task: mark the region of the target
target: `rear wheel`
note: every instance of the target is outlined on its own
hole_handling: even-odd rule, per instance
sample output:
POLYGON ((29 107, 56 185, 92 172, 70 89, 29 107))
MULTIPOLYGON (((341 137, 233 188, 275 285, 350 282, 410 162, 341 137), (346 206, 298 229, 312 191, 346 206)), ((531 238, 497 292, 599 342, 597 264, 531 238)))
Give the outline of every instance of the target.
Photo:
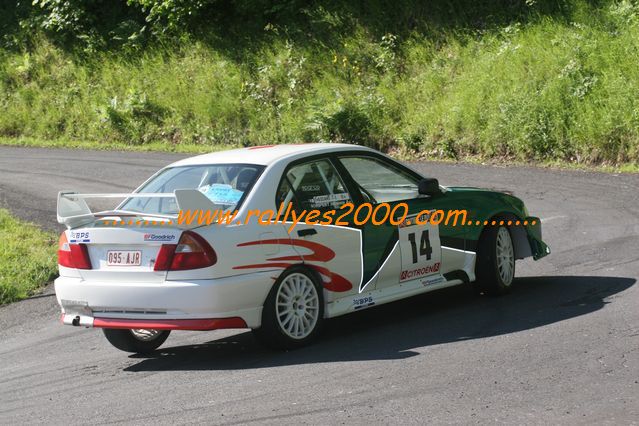
POLYGON ((508 228, 504 226, 487 228, 482 235, 479 244, 479 249, 477 255, 477 265, 476 270, 478 287, 482 292, 493 295, 501 295, 509 292, 512 286, 515 274, 515 256, 514 247, 511 234, 508 228))
POLYGON ((303 346, 311 342, 318 334, 323 323, 324 307, 322 287, 320 281, 314 273, 303 267, 293 267, 282 274, 275 283, 269 294, 263 307, 261 327, 253 330, 256 337, 261 343, 270 347, 281 349, 290 349, 303 346))
POLYGON ((155 350, 165 342, 171 331, 136 329, 131 330, 127 329, 103 329, 103 332, 108 341, 116 348, 126 352, 139 353, 149 353, 155 350))

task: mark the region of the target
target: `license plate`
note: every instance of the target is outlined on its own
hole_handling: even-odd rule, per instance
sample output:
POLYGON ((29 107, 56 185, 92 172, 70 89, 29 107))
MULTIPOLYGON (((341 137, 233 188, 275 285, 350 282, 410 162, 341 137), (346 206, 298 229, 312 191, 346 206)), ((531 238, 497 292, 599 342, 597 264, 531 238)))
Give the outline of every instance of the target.
POLYGON ((139 266, 141 263, 141 251, 107 251, 107 266, 139 266))

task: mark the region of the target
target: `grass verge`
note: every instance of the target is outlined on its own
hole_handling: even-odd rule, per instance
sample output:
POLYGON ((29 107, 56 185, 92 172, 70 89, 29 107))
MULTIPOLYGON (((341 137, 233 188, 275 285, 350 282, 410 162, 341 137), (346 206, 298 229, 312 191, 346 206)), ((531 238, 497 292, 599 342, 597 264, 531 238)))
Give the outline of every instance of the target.
POLYGON ((55 234, 41 230, 38 226, 15 219, 6 209, 0 209, 0 240, 2 244, 0 248, 0 305, 20 300, 37 293, 44 285, 52 280, 57 274, 56 249, 55 244, 56 238, 55 234))
POLYGON ((80 149, 106 151, 110 150, 117 151, 144 152, 162 152, 185 153, 200 154, 221 151, 240 147, 238 145, 224 144, 214 145, 192 144, 187 143, 173 144, 158 141, 140 145, 134 145, 121 142, 101 142, 80 140, 62 139, 47 140, 43 139, 26 137, 15 138, 3 137, 0 136, 0 146, 30 147, 43 148, 72 149, 80 149))

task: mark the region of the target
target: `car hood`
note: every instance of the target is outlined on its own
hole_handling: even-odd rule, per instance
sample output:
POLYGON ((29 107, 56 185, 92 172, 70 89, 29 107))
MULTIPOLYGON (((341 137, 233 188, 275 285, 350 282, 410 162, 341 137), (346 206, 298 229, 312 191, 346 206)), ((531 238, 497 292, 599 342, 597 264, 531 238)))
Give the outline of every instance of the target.
POLYGON ((447 191, 458 192, 494 192, 501 193, 513 196, 513 191, 507 189, 499 188, 489 188, 469 187, 453 186, 445 187, 447 191))

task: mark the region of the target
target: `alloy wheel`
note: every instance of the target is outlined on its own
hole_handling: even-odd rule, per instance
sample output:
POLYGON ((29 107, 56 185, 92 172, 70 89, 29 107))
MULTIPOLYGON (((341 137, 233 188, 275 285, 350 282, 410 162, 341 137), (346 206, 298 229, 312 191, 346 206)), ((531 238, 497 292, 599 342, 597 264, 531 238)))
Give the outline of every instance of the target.
POLYGON ((510 233, 506 227, 500 227, 497 234, 496 249, 498 271, 504 285, 509 286, 512 284, 514 273, 514 250, 510 233))
POLYGON ((278 290, 276 298, 276 314, 278 322, 283 332, 293 339, 303 339, 312 333, 317 323, 319 314, 319 296, 316 288, 312 280, 304 274, 300 273, 292 273, 283 280, 278 290))

